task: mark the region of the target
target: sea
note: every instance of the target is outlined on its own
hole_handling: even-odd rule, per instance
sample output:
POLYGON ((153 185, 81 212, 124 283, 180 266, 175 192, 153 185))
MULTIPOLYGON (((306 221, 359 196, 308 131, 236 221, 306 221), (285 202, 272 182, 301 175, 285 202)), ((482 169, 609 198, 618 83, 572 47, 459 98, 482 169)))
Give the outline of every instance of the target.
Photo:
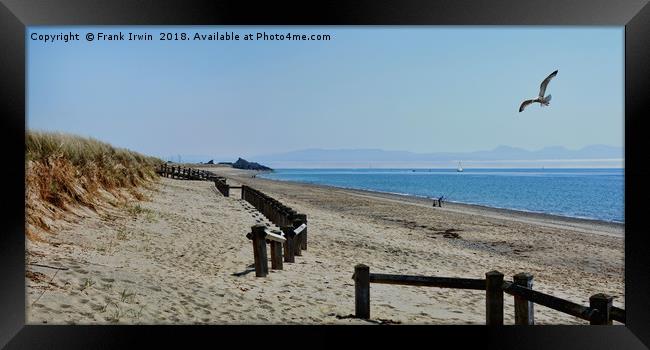
POLYGON ((257 176, 270 179, 331 186, 428 198, 437 198, 443 195, 445 201, 486 206, 491 207, 619 223, 624 223, 624 169, 597 168, 593 169, 465 169, 461 173, 454 169, 279 169, 257 176))

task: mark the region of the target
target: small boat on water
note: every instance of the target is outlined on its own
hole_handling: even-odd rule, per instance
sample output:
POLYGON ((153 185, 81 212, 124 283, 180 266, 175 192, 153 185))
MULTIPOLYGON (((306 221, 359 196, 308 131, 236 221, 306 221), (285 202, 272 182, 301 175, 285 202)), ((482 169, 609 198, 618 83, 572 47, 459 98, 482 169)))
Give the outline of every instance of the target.
POLYGON ((459 161, 457 169, 457 172, 463 172, 463 169, 460 161, 459 161))

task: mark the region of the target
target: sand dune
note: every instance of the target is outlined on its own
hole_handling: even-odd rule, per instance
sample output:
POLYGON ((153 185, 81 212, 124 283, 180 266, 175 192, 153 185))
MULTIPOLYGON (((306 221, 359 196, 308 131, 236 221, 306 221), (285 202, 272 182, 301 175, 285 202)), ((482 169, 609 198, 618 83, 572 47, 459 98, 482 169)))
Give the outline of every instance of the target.
MULTIPOLYGON (((27 322, 34 324, 100 324, 104 323, 181 324, 205 323, 216 324, 324 323, 367 324, 391 321, 406 324, 484 324, 485 292, 371 284, 371 321, 365 321, 346 317, 354 312, 354 284, 351 278, 355 263, 368 264, 372 272, 483 278, 486 271, 495 269, 505 273, 507 281, 518 272, 531 272, 535 277, 534 288, 586 305, 590 295, 601 292, 615 296, 614 305, 624 307, 624 259, 622 227, 533 216, 518 216, 507 212, 461 206, 429 207, 428 203, 390 196, 251 178, 251 172, 212 166, 212 171, 229 177, 229 183, 247 183, 307 215, 309 223, 309 248, 295 263, 285 263, 283 271, 272 271, 267 278, 256 278, 252 268, 252 245, 244 236, 256 222, 272 225, 233 190, 229 198, 222 197, 209 182, 163 179, 154 191, 149 192, 150 201, 131 203, 128 207, 101 214, 90 213, 76 224, 68 225, 46 242, 27 242, 27 322), (444 233, 452 228, 459 237, 444 233), (31 264, 49 265, 61 270, 31 264)), ((540 306, 535 309, 538 324, 587 324, 581 320, 540 306)), ((506 296, 505 323, 514 323, 512 297, 506 296)))

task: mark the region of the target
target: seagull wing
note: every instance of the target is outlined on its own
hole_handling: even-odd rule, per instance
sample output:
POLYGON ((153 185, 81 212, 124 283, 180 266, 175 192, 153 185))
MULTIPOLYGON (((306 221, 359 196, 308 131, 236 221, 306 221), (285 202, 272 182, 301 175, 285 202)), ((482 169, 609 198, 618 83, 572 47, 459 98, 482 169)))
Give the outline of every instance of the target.
POLYGON ((539 95, 540 98, 544 98, 545 91, 550 80, 557 75, 558 71, 559 70, 556 70, 553 72, 548 76, 544 79, 540 86, 540 90, 539 95))
POLYGON ((525 108, 527 106, 537 101, 536 99, 531 99, 523 101, 519 109, 519 112, 522 112, 525 108))

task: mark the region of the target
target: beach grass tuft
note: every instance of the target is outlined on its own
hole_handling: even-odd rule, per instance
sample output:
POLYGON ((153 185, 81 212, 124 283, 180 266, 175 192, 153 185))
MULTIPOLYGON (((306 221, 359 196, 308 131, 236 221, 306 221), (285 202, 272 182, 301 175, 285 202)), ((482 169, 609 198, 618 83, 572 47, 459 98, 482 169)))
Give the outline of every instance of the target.
POLYGON ((142 187, 147 187, 157 179, 155 168, 163 161, 127 149, 115 147, 99 140, 63 133, 28 131, 26 135, 26 203, 28 228, 27 234, 30 239, 38 238, 30 234, 30 228, 38 228, 47 232, 51 230, 50 224, 65 212, 74 207, 82 206, 96 211, 98 205, 115 203, 125 199, 127 195, 141 201, 146 197, 137 190, 142 187))

